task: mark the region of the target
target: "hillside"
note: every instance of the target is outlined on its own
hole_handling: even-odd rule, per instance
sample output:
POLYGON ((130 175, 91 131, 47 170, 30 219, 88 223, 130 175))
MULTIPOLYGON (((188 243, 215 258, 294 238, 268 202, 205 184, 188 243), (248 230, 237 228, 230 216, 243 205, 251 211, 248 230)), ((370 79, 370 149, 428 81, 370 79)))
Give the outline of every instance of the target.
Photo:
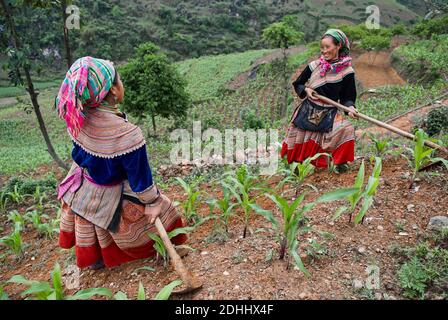
MULTIPOLYGON (((80 30, 73 30, 70 35, 75 57, 86 55, 99 56, 117 61, 127 60, 132 54, 134 49, 139 43, 151 41, 162 47, 173 59, 178 60, 214 54, 244 51, 266 47, 261 41, 262 30, 272 23, 279 20, 286 15, 295 15, 307 41, 315 40, 330 24, 342 22, 353 23, 361 23, 368 17, 364 9, 373 2, 365 0, 360 1, 340 0, 320 0, 316 1, 304 0, 277 1, 233 0, 213 1, 197 0, 193 1, 151 0, 113 1, 94 0, 74 3, 80 8, 80 30), (328 11, 329 6, 334 9, 328 11)), ((63 42, 59 11, 46 9, 33 9, 33 11, 16 12, 16 20, 38 48, 44 48, 53 53, 47 57, 47 63, 63 69, 65 64, 60 59, 63 54, 63 42), (36 21, 32 27, 26 21, 36 21)), ((416 2, 423 3, 423 0, 412 0, 409 8, 402 4, 407 1, 383 0, 374 2, 381 10, 381 26, 391 26, 398 22, 409 25, 417 21, 421 10, 415 12, 416 2)), ((5 45, 6 38, 0 39, 0 48, 5 45)), ((0 25, 4 23, 0 16, 0 25)))

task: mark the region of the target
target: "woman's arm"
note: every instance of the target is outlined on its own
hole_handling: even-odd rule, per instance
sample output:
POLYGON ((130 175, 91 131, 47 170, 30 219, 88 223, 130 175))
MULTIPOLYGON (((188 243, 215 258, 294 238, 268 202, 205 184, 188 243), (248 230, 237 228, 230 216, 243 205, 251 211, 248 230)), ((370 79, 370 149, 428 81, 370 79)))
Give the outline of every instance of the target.
MULTIPOLYGON (((340 103, 348 107, 354 107, 356 110, 355 101, 356 103, 357 94, 355 80, 355 74, 353 73, 349 73, 343 78, 341 91, 340 94, 340 103)), ((346 116, 349 112, 345 112, 346 116)))
POLYGON ((145 204, 150 204, 159 199, 160 193, 153 182, 152 173, 148 160, 146 149, 146 145, 143 146, 127 154, 120 156, 121 163, 127 174, 127 176, 131 190, 136 194, 141 202, 145 204))
POLYGON ((305 84, 311 76, 312 72, 308 64, 307 66, 302 72, 298 78, 292 83, 296 93, 302 99, 304 99, 307 95, 305 91, 305 84))

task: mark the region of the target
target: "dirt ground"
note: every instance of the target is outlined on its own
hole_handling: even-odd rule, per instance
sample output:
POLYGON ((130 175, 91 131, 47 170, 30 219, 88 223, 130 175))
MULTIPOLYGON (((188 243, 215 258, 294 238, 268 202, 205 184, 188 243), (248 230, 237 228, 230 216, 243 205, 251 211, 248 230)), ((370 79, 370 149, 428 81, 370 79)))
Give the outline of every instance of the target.
MULTIPOLYGON (((401 299, 396 277, 397 262, 389 250, 391 245, 407 246, 415 243, 426 227, 430 217, 437 215, 446 215, 448 200, 447 173, 418 182, 418 191, 408 188, 409 169, 404 159, 385 159, 380 187, 373 206, 368 213, 364 225, 349 224, 346 215, 333 223, 331 219, 337 203, 319 205, 307 214, 314 229, 332 233, 335 238, 327 241, 323 256, 318 258, 304 249, 311 238, 316 238, 316 233, 299 236, 302 258, 312 277, 308 278, 296 269, 286 270, 286 263, 277 259, 278 244, 274 235, 267 231, 250 234, 245 240, 241 237, 243 229, 242 223, 234 218, 230 227, 231 238, 222 243, 207 240, 213 229, 213 222, 209 221, 200 226, 190 236, 188 244, 196 250, 184 258, 184 263, 204 280, 204 287, 200 291, 179 298, 190 299, 355 299, 364 298, 352 287, 355 280, 365 281, 367 277, 366 268, 370 265, 379 266, 380 289, 375 291, 375 299, 401 299), (266 261, 266 255, 270 249, 275 249, 273 261, 266 261), (403 224, 399 229, 397 223, 403 224)), ((95 271, 85 270, 80 273, 80 288, 95 287, 107 287, 116 292, 120 290, 132 297, 136 296, 139 280, 143 283, 149 297, 153 296, 165 285, 177 277, 171 267, 164 267, 148 259, 128 263, 114 268, 95 271), (134 271, 141 266, 153 266, 155 271, 134 271)), ((34 229, 24 232, 24 240, 29 246, 20 261, 11 255, 0 266, 0 283, 6 281, 13 275, 20 274, 35 280, 49 280, 52 267, 57 260, 63 266, 74 265, 74 258, 69 252, 60 250, 56 238, 52 240, 39 239, 34 229)), ((338 187, 349 187, 354 181, 359 163, 359 159, 347 173, 339 175, 321 169, 305 181, 315 186, 321 194, 338 187)), ((252 230, 270 227, 262 217, 253 215, 250 224, 252 230)), ((16 285, 6 285, 5 289, 12 299, 18 299, 23 287, 16 285)), ((173 200, 181 200, 185 196, 178 186, 164 192, 173 200)), ((278 213, 270 200, 262 196, 256 201, 260 206, 278 213)), ((306 201, 311 201, 318 196, 311 189, 304 187, 300 191, 307 191, 306 201)), ((219 197, 209 184, 201 187, 210 196, 219 197)), ((208 207, 204 203, 200 208, 200 215, 208 215, 208 207)), ((2 235, 10 231, 11 225, 3 221, 5 228, 2 235)), ((274 177, 269 182, 272 187, 279 179, 274 177)), ((291 189, 288 193, 294 197, 295 190, 291 189)))

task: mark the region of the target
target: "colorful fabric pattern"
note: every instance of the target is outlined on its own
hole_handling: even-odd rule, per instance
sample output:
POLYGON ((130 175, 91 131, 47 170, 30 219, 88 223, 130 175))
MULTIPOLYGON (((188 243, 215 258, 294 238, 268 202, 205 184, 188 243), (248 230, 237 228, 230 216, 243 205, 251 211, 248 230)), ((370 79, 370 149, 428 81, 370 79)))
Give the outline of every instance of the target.
POLYGON ((345 33, 338 29, 328 29, 325 33, 322 38, 326 36, 331 36, 337 40, 342 46, 340 52, 340 56, 334 61, 327 61, 322 54, 319 59, 320 67, 320 75, 323 77, 327 73, 338 73, 348 67, 352 66, 352 59, 349 54, 350 54, 350 43, 348 38, 345 33))
MULTIPOLYGON (((106 267, 114 267, 124 263, 138 259, 147 258, 157 255, 153 247, 154 243, 148 236, 148 233, 157 233, 155 226, 149 223, 149 217, 144 214, 145 207, 137 203, 127 200, 123 200, 122 207, 122 215, 119 224, 118 231, 113 233, 99 227, 80 216, 76 212, 72 210, 68 204, 62 201, 59 245, 63 248, 69 249, 75 246, 77 262, 77 266, 81 268, 85 268, 92 265, 101 259, 103 260, 106 267)), ((184 226, 181 218, 172 204, 166 197, 164 197, 160 219, 165 228, 168 232, 174 229, 184 226)), ((183 243, 187 240, 186 235, 182 234, 171 239, 174 245, 179 245, 183 243)))
MULTIPOLYGON (((295 118, 301 105, 299 104, 293 114, 286 132, 285 138, 282 144, 281 157, 286 157, 289 164, 294 161, 302 162, 306 159, 313 156, 318 153, 327 153, 332 155, 332 161, 336 165, 354 161, 355 131, 353 125, 343 117, 343 113, 339 110, 334 121, 332 131, 327 133, 306 131, 298 128, 292 123, 295 118)), ((317 93, 326 96, 330 95, 332 99, 336 101, 340 99, 342 104, 349 105, 354 105, 356 98, 356 91, 354 79, 354 71, 352 67, 345 68, 342 72, 336 73, 329 73, 321 76, 319 67, 320 63, 318 59, 310 63, 294 83, 294 87, 299 91, 299 97, 309 99, 301 95, 305 87, 305 83, 308 82, 308 87, 315 89, 317 93), (349 88, 342 87, 343 84, 351 86, 349 88), (349 82, 344 81, 349 78, 354 81, 349 82)), ((323 167, 327 167, 329 163, 328 156, 322 156, 312 162, 314 166, 323 167)), ((319 100, 310 100, 310 103, 326 107, 333 107, 319 100)))
POLYGON ((146 142, 140 128, 117 115, 112 113, 105 112, 99 109, 89 109, 84 124, 76 138, 70 133, 72 140, 90 154, 102 158, 112 158, 129 153, 138 149, 143 146, 146 142))
POLYGON ((104 99, 112 87, 115 76, 115 70, 111 62, 87 56, 76 60, 68 71, 55 100, 55 104, 60 118, 65 120, 67 125, 68 130, 72 136, 76 138, 83 124, 86 117, 85 108, 91 108, 98 107, 104 99))

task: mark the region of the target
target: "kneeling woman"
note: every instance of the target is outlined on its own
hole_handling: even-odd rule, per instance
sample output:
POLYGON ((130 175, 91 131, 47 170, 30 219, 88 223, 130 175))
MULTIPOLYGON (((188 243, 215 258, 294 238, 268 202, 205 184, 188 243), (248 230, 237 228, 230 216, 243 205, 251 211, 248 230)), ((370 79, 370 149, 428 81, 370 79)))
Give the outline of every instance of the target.
POLYGON ((314 96, 315 93, 329 98, 351 108, 350 117, 356 118, 356 110, 354 106, 356 99, 355 74, 351 65, 350 48, 349 40, 343 32, 337 29, 329 29, 323 36, 321 42, 321 55, 320 59, 310 62, 293 84, 295 91, 301 99, 306 99, 295 109, 282 146, 281 157, 286 156, 288 163, 295 161, 300 162, 319 153, 327 153, 331 155, 331 160, 326 156, 321 156, 312 162, 317 167, 326 167, 332 160, 341 172, 347 168, 347 163, 354 160, 355 133, 353 125, 343 117, 343 113, 336 108, 321 101, 314 96))
MULTIPOLYGON (((154 242, 149 238, 148 233, 157 233, 154 222, 158 216, 167 231, 183 226, 181 218, 169 199, 159 191, 153 181, 146 150, 146 143, 140 128, 130 123, 124 113, 119 112, 117 105, 124 98, 124 89, 119 75, 110 61, 88 57, 77 59, 67 73, 55 102, 60 117, 66 121, 68 132, 73 142, 72 158, 73 162, 70 171, 58 187, 58 198, 62 202, 59 245, 67 249, 75 246, 78 268, 90 267, 96 269, 104 266, 113 267, 132 260, 151 257, 156 254, 153 248, 154 242)), ((180 244, 186 241, 186 235, 178 235, 172 239, 174 244, 180 244)))

